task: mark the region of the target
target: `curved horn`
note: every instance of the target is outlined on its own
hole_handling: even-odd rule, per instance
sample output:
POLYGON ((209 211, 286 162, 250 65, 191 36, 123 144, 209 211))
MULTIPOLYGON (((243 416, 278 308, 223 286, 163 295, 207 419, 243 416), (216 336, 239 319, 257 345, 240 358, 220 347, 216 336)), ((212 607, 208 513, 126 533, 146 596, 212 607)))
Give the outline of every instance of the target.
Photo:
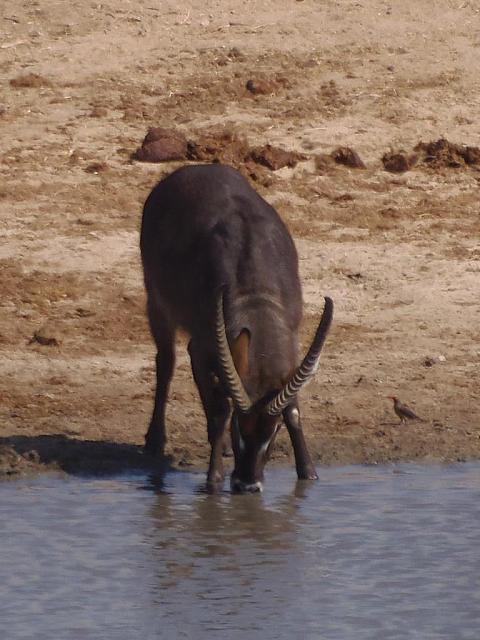
POLYGON ((236 370, 231 353, 226 334, 223 309, 223 291, 218 297, 217 302, 215 331, 216 333, 217 353, 225 384, 236 408, 243 413, 247 413, 251 408, 252 404, 250 399, 236 370))
POLYGON ((297 369, 293 376, 278 395, 269 402, 264 410, 270 415, 279 415, 298 393, 302 386, 304 386, 315 373, 318 366, 321 351, 330 327, 333 316, 333 302, 331 298, 325 296, 325 303, 322 317, 311 345, 302 363, 297 369))

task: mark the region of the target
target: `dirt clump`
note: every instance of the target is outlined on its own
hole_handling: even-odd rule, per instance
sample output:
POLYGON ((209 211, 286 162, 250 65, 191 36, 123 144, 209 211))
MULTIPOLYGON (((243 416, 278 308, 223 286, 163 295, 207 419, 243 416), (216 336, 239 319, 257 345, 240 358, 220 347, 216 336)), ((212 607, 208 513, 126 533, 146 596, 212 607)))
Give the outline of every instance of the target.
POLYGON ((238 47, 234 46, 235 47, 231 47, 227 53, 227 57, 232 60, 235 60, 240 62, 245 61, 245 55, 238 47))
POLYGON ((366 166, 356 151, 349 147, 342 147, 337 148, 332 151, 331 156, 336 163, 353 168, 365 169, 366 166))
POLYGON ((186 137, 178 130, 159 127, 149 129, 141 145, 132 155, 132 159, 144 162, 162 162, 186 159, 188 147, 186 137))
POLYGON ((460 168, 469 165, 475 165, 480 164, 480 149, 477 147, 467 146, 454 144, 443 138, 428 143, 420 142, 414 147, 414 151, 421 155, 421 162, 435 169, 446 168, 460 168))
POLYGON ((34 73, 31 73, 19 76, 18 76, 10 80, 10 85, 15 88, 30 88, 51 87, 53 83, 48 79, 38 74, 34 73))
POLYGON ((235 167, 248 175, 252 174, 254 165, 260 165, 274 171, 286 166, 293 167, 301 160, 305 160, 306 156, 300 153, 289 151, 267 144, 261 147, 252 148, 246 139, 233 130, 225 129, 214 129, 204 132, 200 132, 195 139, 187 140, 183 133, 170 129, 158 128, 150 128, 141 147, 131 155, 132 159, 148 162, 163 162, 184 159, 196 162, 222 163, 235 167))
POLYGON ((35 343, 37 343, 43 346, 59 346, 59 342, 55 337, 49 336, 45 334, 44 330, 40 329, 39 331, 35 331, 33 335, 28 342, 29 345, 35 343))
POLYGON ((108 116, 108 112, 107 108, 100 106, 94 106, 91 111, 89 115, 89 117, 96 118, 100 118, 108 116))
POLYGON ((465 150, 463 155, 465 162, 469 165, 473 165, 480 164, 480 148, 476 147, 467 146, 465 150))
POLYGON ((240 136, 234 131, 227 130, 202 132, 195 141, 189 141, 188 146, 188 154, 187 156, 189 160, 204 162, 219 162, 237 167, 245 162, 248 158, 251 152, 250 147, 246 139, 240 136))
POLYGON ((277 93, 281 90, 291 88, 292 84, 288 78, 283 75, 277 74, 272 77, 262 77, 250 78, 245 85, 246 90, 253 95, 269 95, 277 93))
POLYGON ((306 159, 307 157, 303 154, 284 150, 273 146, 267 143, 264 147, 253 149, 250 155, 251 159, 256 163, 265 166, 274 171, 287 166, 291 168, 295 167, 298 162, 306 159))
POLYGON ((386 153, 382 157, 382 162, 385 170, 394 173, 403 173, 411 169, 418 162, 418 154, 408 154, 402 151, 398 152, 391 151, 386 153))
POLYGON ((108 165, 104 162, 93 162, 95 163, 91 163, 85 167, 84 172, 92 174, 96 174, 104 172, 108 170, 108 165))
POLYGON ((336 168, 336 162, 330 154, 322 154, 324 153, 315 155, 314 160, 315 167, 318 173, 323 174, 329 173, 336 168))
POLYGON ((318 96, 319 99, 324 105, 332 107, 337 107, 345 105, 346 103, 345 99, 341 95, 340 91, 337 84, 334 80, 330 80, 330 81, 321 85, 320 90, 318 96))
POLYGON ((250 174, 254 173, 253 165, 260 165, 274 171, 286 166, 293 167, 301 160, 307 159, 305 155, 296 152, 288 151, 268 144, 262 147, 252 148, 246 139, 240 136, 235 132, 226 130, 226 131, 214 131, 199 135, 197 140, 188 142, 188 159, 203 162, 219 162, 233 166, 245 173, 250 174))
POLYGON ((0 478, 5 478, 39 472, 42 468, 38 453, 32 450, 21 454, 16 451, 12 446, 6 445, 0 445, 0 478))

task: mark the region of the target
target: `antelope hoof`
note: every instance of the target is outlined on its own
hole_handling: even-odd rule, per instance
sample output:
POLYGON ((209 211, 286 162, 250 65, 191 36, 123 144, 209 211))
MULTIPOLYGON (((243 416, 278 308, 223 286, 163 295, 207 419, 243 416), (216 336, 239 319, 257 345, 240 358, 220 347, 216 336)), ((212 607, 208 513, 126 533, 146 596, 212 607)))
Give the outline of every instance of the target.
POLYGON ((222 456, 226 458, 230 458, 234 456, 232 448, 228 445, 224 445, 223 448, 222 452, 222 456))
POLYGON ((164 445, 155 438, 149 437, 148 438, 148 434, 145 439, 144 451, 146 454, 155 458, 164 458, 164 445))
POLYGON ((208 474, 207 479, 207 485, 211 487, 214 487, 219 485, 223 483, 224 479, 224 474, 218 471, 214 471, 214 472, 208 474))
POLYGON ((313 470, 312 471, 308 471, 301 473, 297 473, 299 481, 300 480, 318 480, 318 476, 316 472, 313 470))

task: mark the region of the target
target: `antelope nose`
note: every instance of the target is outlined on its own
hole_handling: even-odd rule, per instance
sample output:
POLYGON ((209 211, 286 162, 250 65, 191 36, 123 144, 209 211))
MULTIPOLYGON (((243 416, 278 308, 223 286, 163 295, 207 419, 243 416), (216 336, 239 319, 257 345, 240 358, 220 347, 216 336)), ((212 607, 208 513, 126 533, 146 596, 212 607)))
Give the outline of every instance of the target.
POLYGON ((231 488, 232 492, 237 493, 258 493, 263 491, 263 487, 262 482, 258 481, 252 483, 248 483, 244 482, 237 478, 231 478, 231 488))

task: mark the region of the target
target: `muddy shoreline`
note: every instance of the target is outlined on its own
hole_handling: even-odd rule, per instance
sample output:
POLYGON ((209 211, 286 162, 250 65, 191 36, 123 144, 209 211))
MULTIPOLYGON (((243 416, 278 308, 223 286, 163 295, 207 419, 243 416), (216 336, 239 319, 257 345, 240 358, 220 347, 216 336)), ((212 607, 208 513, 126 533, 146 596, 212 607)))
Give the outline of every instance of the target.
MULTIPOLYGON (((6 0, 0 59, 0 214, 5 239, 0 248, 0 467, 4 476, 56 467, 74 473, 112 473, 146 464, 141 449, 153 402, 154 352, 146 320, 138 238, 142 205, 152 187, 164 175, 185 162, 221 161, 236 166, 278 211, 292 232, 299 254, 304 303, 301 343, 308 345, 327 294, 335 300, 336 314, 317 376, 301 397, 307 443, 317 465, 406 461, 454 461, 480 458, 480 308, 477 291, 480 274, 479 156, 480 63, 475 28, 478 15, 470 2, 455 8, 446 0, 429 7, 407 0, 399 7, 381 7, 378 2, 256 2, 190 3, 189 11, 165 5, 157 9, 123 0, 94 6, 70 2, 68 19, 60 5, 41 0, 34 5, 6 0), (400 427, 389 397, 396 394, 426 420, 400 427)), ((191 376, 184 337, 178 336, 176 368, 168 408, 168 455, 174 468, 206 468, 209 455, 204 417, 191 376)), ((283 429, 272 462, 292 463, 290 443, 283 429)))
MULTIPOLYGON (((208 459, 198 455, 195 450, 185 447, 181 457, 166 455, 163 459, 157 460, 145 454, 141 445, 114 442, 83 440, 62 435, 43 435, 34 437, 12 436, 0 439, 0 481, 45 473, 103 477, 135 472, 145 472, 152 475, 178 470, 192 470, 206 473, 208 459)), ((418 446, 419 433, 415 434, 414 444, 410 427, 387 423, 373 436, 379 441, 387 438, 387 445, 375 447, 370 440, 366 438, 363 451, 356 455, 349 451, 333 450, 320 452, 314 447, 313 458, 319 469, 326 466, 342 466, 352 464, 390 464, 403 462, 442 463, 449 464, 479 459, 479 455, 473 454, 470 443, 459 443, 456 437, 455 447, 450 446, 432 456, 427 437, 423 434, 423 449, 418 446)), ((280 436, 280 441, 268 465, 291 466, 293 474, 295 466, 288 439, 280 436)), ((229 455, 225 458, 226 478, 233 467, 233 458, 229 455)), ((442 431, 438 425, 434 428, 437 435, 442 431)))

